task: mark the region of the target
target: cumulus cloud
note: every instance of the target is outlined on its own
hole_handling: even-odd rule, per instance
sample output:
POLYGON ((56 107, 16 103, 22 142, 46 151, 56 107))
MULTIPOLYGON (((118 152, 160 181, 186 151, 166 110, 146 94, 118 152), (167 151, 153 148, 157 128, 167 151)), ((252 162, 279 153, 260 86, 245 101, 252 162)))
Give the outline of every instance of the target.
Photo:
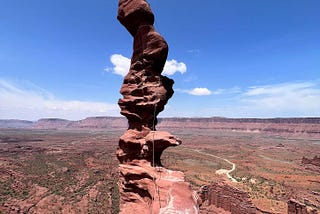
POLYGON ((107 68, 106 71, 111 72, 118 75, 124 76, 128 73, 130 66, 130 59, 123 56, 119 54, 113 54, 110 58, 110 60, 114 67, 112 68, 107 68))
POLYGON ((162 73, 162 74, 167 75, 172 75, 176 73, 176 72, 180 72, 182 74, 186 72, 187 68, 186 64, 182 62, 177 62, 176 60, 172 59, 173 60, 166 61, 163 72, 162 73))
POLYGON ((212 93, 209 89, 205 88, 195 88, 186 92, 190 93, 189 94, 197 96, 204 96, 211 95, 212 93))
MULTIPOLYGON (((130 59, 120 54, 115 54, 111 55, 110 60, 113 65, 113 67, 112 68, 108 68, 104 69, 108 72, 111 72, 118 75, 124 76, 128 73, 130 66, 130 59)), ((186 64, 182 62, 179 62, 173 59, 172 60, 166 61, 163 72, 161 73, 164 75, 173 75, 178 72, 182 74, 186 72, 187 68, 186 64)))
POLYGON ((57 98, 49 92, 37 87, 28 87, 28 88, 0 79, 0 119, 19 119, 36 120, 45 117, 56 117, 75 120, 82 119, 89 116, 101 116, 118 115, 118 108, 116 104, 111 104, 99 102, 95 102, 75 100, 62 100, 57 98))

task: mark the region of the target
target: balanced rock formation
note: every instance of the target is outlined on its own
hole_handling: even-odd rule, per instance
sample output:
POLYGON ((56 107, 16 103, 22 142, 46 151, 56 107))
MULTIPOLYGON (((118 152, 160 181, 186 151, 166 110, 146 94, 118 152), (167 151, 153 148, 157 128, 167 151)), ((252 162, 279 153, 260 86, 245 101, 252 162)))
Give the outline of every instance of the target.
POLYGON ((131 62, 130 70, 125 78, 120 92, 124 97, 118 101, 121 109, 121 114, 127 117, 129 121, 129 129, 133 129, 142 130, 143 127, 153 129, 157 121, 154 121, 154 116, 158 115, 163 109, 168 100, 173 94, 172 86, 174 81, 161 75, 164 66, 168 55, 168 45, 162 36, 156 32, 153 26, 154 22, 154 16, 148 3, 143 0, 119 0, 118 19, 127 29, 134 38, 133 51, 131 62))
POLYGON ((119 182, 120 196, 120 213, 126 214, 161 213, 198 213, 198 208, 195 194, 191 189, 189 184, 184 181, 184 176, 182 172, 172 171, 162 167, 161 160, 161 154, 167 147, 180 145, 181 141, 169 133, 165 132, 156 131, 155 127, 157 123, 157 115, 164 110, 164 106, 174 93, 172 88, 174 81, 166 77, 161 75, 164 66, 168 55, 168 45, 164 39, 154 28, 154 15, 147 1, 143 0, 119 0, 118 19, 134 38, 133 53, 129 72, 125 77, 120 92, 123 96, 118 103, 121 109, 121 114, 125 116, 128 120, 129 127, 123 136, 120 137, 119 144, 117 151, 117 157, 120 162, 119 166, 120 178, 119 182))

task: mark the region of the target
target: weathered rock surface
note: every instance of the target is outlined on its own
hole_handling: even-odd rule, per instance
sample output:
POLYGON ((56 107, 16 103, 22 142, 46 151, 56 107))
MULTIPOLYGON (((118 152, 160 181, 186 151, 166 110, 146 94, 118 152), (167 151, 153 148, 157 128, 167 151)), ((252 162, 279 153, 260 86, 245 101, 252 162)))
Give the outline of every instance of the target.
POLYGON ((166 77, 161 75, 168 53, 168 45, 162 36, 156 32, 153 26, 154 20, 154 16, 148 3, 143 0, 119 0, 118 19, 128 30, 134 38, 133 53, 131 60, 131 64, 129 72, 124 79, 120 92, 124 96, 118 103, 121 109, 121 114, 128 118, 129 124, 129 129, 136 129, 141 131, 144 127, 153 130, 157 122, 155 119, 159 112, 163 111, 164 106, 174 93, 172 88, 174 81, 166 77))
POLYGON ((318 212, 314 209, 309 208, 305 205, 293 199, 290 199, 288 202, 288 214, 318 214, 318 212))
POLYGON ((122 163, 129 163, 134 160, 140 160, 144 159, 157 166, 162 166, 160 159, 162 152, 167 148, 171 146, 177 146, 181 144, 180 140, 167 132, 155 131, 146 131, 142 132, 135 130, 129 129, 124 135, 120 137, 119 146, 117 154, 118 159, 122 163))
POLYGON ((314 156, 314 158, 310 158, 302 157, 301 164, 304 165, 305 168, 311 171, 315 172, 320 173, 320 156, 314 156))
POLYGON ((118 103, 121 109, 121 114, 125 116, 128 120, 129 127, 125 134, 120 137, 119 144, 117 151, 117 156, 120 163, 119 167, 120 177, 119 183, 120 195, 120 213, 126 214, 135 213, 141 214, 146 213, 198 213, 197 202, 195 198, 195 194, 191 189, 189 184, 185 182, 183 173, 169 170, 162 167, 160 156, 167 147, 180 145, 181 141, 167 132, 156 131, 155 126, 157 123, 157 115, 164 110, 164 106, 174 93, 172 88, 174 81, 166 77, 161 75, 164 66, 168 55, 168 45, 162 36, 154 30, 154 15, 148 3, 144 0, 119 0, 118 19, 125 27, 134 38, 133 51, 129 73, 125 77, 120 92, 123 96, 118 103))
POLYGON ((196 200, 196 194, 191 189, 189 184, 184 181, 184 177, 183 172, 173 171, 160 167, 155 168, 151 166, 150 162, 143 160, 132 161, 131 164, 119 164, 120 176, 123 178, 120 183, 121 197, 120 205, 121 213, 131 214, 142 213, 140 214, 159 213, 165 214, 178 213, 198 213, 197 201, 196 200))
POLYGON ((136 35, 137 31, 141 25, 153 25, 154 23, 154 15, 151 9, 149 4, 144 0, 121 0, 119 1, 118 10, 118 19, 121 23, 129 31, 132 36, 136 35))

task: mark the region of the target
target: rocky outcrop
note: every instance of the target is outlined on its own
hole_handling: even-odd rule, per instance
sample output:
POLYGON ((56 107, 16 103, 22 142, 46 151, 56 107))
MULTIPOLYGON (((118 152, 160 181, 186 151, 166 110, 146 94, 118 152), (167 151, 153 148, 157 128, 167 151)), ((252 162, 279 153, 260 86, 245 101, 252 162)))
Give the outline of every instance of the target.
POLYGON ((288 214, 318 214, 317 210, 309 208, 305 205, 293 199, 290 199, 288 202, 288 214))
POLYGON ((305 168, 305 169, 318 173, 320 173, 320 156, 314 156, 314 158, 310 158, 302 157, 301 163, 305 168))
POLYGON ((120 162, 123 163, 131 162, 135 160, 146 160, 156 166, 162 166, 160 159, 162 152, 167 148, 171 146, 177 146, 181 144, 181 141, 169 133, 160 131, 145 131, 141 132, 136 130, 129 129, 124 135, 120 137, 119 146, 117 156, 120 162))
POLYGON ((127 214, 134 214, 139 213, 143 214, 158 213, 166 214, 177 213, 198 213, 198 208, 196 198, 197 197, 195 193, 191 191, 189 184, 184 181, 184 176, 182 172, 169 170, 162 167, 154 168, 147 160, 136 160, 129 163, 119 165, 120 177, 119 187, 120 189, 120 213, 127 214))
POLYGON ((201 192, 201 197, 203 204, 201 209, 201 213, 213 213, 218 208, 222 209, 227 212, 234 214, 253 214, 260 213, 251 201, 249 195, 245 192, 239 189, 230 186, 224 183, 214 183, 210 185, 202 187, 201 192))
POLYGON ((161 75, 168 53, 168 45, 162 36, 154 30, 154 15, 147 1, 143 0, 119 0, 118 19, 134 38, 133 51, 129 73, 125 77, 120 92, 123 96, 118 103, 121 109, 121 114, 125 116, 128 120, 128 129, 123 136, 120 137, 119 144, 117 151, 117 157, 120 162, 119 168, 120 176, 119 184, 120 194, 120 213, 126 214, 135 213, 197 213, 197 203, 193 192, 189 184, 185 182, 183 173, 169 170, 162 167, 160 156, 167 147, 180 145, 181 141, 167 132, 162 132, 156 131, 155 127, 157 123, 157 115, 164 110, 164 106, 173 94, 173 80, 161 75))
MULTIPOLYGON (((202 187, 199 194, 202 202, 200 210, 200 213, 207 214, 223 213, 240 214, 249 214, 272 213, 279 213, 277 212, 271 212, 259 209, 252 202, 248 194, 244 191, 231 186, 224 182, 217 182, 210 185, 202 187)), ((318 214, 317 210, 310 207, 291 198, 287 203, 288 206, 287 211, 288 214, 318 214)))
POLYGON ((320 156, 316 156, 312 159, 309 159, 305 157, 303 157, 301 162, 305 165, 306 164, 314 165, 315 166, 320 167, 320 156))

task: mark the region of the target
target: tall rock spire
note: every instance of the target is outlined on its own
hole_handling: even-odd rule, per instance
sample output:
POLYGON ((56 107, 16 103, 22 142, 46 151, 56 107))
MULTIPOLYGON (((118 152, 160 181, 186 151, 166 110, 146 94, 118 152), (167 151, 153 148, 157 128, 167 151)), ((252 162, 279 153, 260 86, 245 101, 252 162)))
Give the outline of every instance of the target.
POLYGON ((118 17, 117 17, 120 22, 134 38, 132 55, 130 69, 128 73, 125 77, 120 92, 123 96, 118 103, 121 109, 121 114, 125 116, 128 120, 129 127, 125 134, 120 137, 119 144, 117 151, 117 157, 120 162, 119 167, 120 178, 119 182, 120 196, 120 213, 124 214, 137 213, 141 214, 146 213, 198 213, 195 194, 191 189, 189 184, 184 181, 184 176, 182 172, 168 170, 161 166, 161 154, 167 147, 180 145, 181 141, 169 133, 155 130, 157 122, 157 115, 164 110, 164 107, 173 94, 172 88, 174 81, 166 77, 161 75, 164 66, 168 55, 168 46, 164 38, 154 29, 154 15, 147 1, 143 0, 119 0, 118 17))
POLYGON ((124 97, 118 101, 121 109, 121 114, 127 117, 130 129, 134 129, 141 130, 145 128, 150 129, 154 129, 154 114, 157 116, 163 109, 168 100, 173 94, 172 86, 174 82, 170 79, 161 75, 164 66, 168 55, 168 45, 164 39, 154 28, 154 16, 148 3, 142 0, 119 0, 118 19, 126 28, 134 38, 133 51, 129 73, 125 78, 120 92, 124 97))

